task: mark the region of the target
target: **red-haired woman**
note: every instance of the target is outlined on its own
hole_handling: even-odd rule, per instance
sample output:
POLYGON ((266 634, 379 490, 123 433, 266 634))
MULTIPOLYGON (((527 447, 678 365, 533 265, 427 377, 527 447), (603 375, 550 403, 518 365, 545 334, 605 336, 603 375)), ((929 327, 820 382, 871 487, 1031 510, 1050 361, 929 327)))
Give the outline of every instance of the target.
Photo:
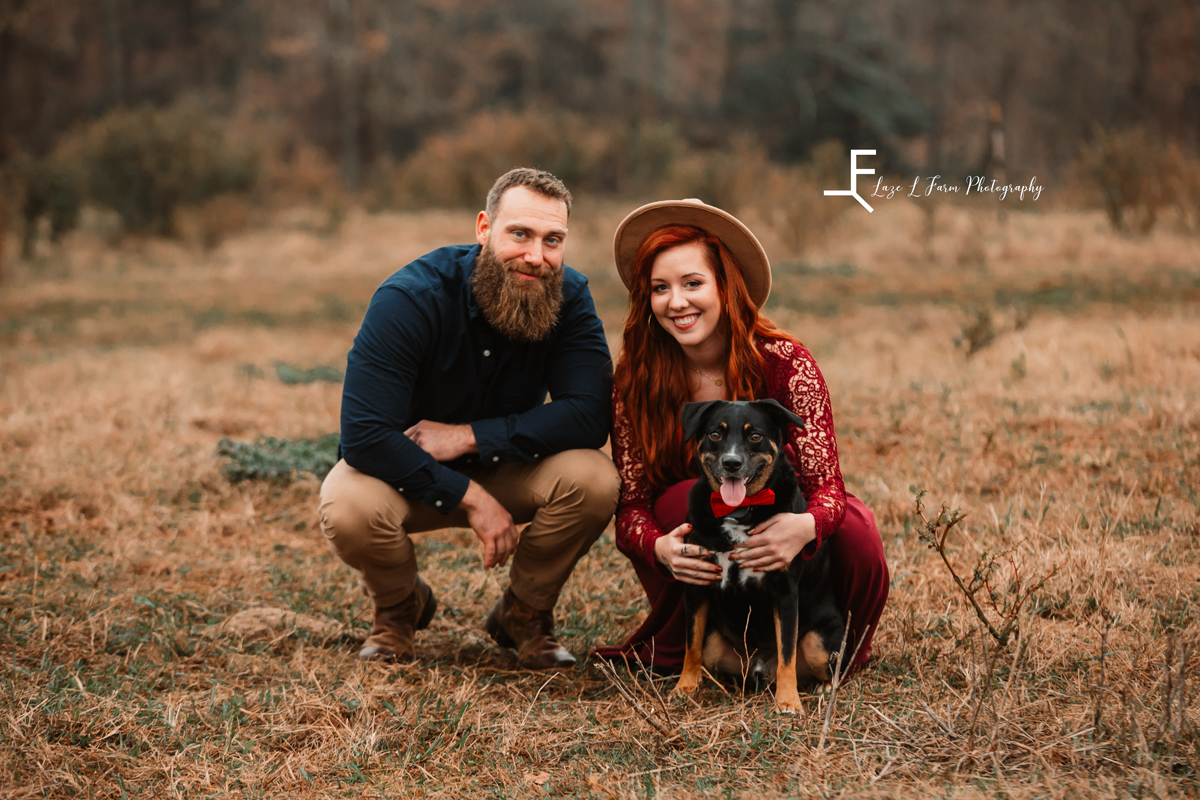
POLYGON ((803 430, 790 425, 788 452, 809 507, 803 514, 778 514, 760 525, 732 556, 743 568, 763 570, 785 569, 797 554, 811 556, 824 540, 831 547, 841 607, 851 613, 847 660, 860 638, 865 636, 852 670, 868 660, 870 642, 888 595, 888 571, 873 514, 860 500, 846 494, 840 470, 828 389, 809 350, 758 312, 771 286, 769 261, 757 238, 734 216, 695 200, 655 202, 635 210, 619 225, 614 242, 618 270, 631 294, 621 353, 614 375, 613 455, 623 483, 616 518, 616 545, 631 561, 652 606, 648 618, 622 646, 597 650, 601 657, 635 656, 662 671, 677 671, 682 667, 685 637, 681 583, 710 584, 722 574, 697 545, 684 545, 688 491, 696 477, 690 473, 691 449, 681 438, 680 410, 688 401, 775 399, 806 421, 803 430))

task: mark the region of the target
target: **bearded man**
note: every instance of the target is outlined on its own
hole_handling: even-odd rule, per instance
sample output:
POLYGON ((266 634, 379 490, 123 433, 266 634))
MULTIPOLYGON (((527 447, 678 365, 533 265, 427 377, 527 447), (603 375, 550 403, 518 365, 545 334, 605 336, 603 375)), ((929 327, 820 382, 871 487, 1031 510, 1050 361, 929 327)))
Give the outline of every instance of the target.
POLYGON ((511 557, 510 585, 487 619, 485 629, 499 645, 516 649, 519 665, 529 669, 569 668, 576 660, 554 637, 553 610, 572 569, 608 524, 618 499, 619 479, 611 460, 601 451, 610 427, 611 372, 609 348, 584 276, 562 263, 572 196, 556 177, 538 170, 518 168, 498 178, 476 223, 477 245, 444 247, 415 260, 392 275, 375 292, 349 355, 342 402, 340 460, 323 483, 320 504, 321 527, 336 555, 358 572, 361 586, 374 603, 374 626, 358 656, 366 660, 414 660, 414 632, 428 626, 438 606, 432 590, 420 576, 409 534, 450 527, 471 527, 482 543, 484 569, 505 565, 511 557))

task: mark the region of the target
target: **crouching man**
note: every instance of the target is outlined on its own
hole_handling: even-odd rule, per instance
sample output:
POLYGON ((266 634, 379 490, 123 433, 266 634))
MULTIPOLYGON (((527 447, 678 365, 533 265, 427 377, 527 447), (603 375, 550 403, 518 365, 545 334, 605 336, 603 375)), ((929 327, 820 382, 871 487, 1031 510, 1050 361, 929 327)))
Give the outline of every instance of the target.
POLYGON ((455 526, 472 528, 482 542, 484 567, 505 566, 511 557, 510 586, 487 617, 486 630, 499 645, 516 649, 519 664, 531 670, 570 667, 576 660, 554 637, 553 610, 570 572, 607 526, 617 503, 620 482, 612 462, 601 450, 610 428, 611 373, 608 345, 584 276, 563 264, 571 195, 557 177, 533 169, 514 169, 497 180, 476 220, 477 245, 442 247, 403 267, 377 288, 349 355, 341 411, 341 459, 323 482, 320 506, 321 528, 336 555, 358 572, 362 586, 374 603, 374 626, 358 657, 391 661, 414 659, 414 632, 428 626, 438 606, 432 590, 419 574, 410 534, 455 526))

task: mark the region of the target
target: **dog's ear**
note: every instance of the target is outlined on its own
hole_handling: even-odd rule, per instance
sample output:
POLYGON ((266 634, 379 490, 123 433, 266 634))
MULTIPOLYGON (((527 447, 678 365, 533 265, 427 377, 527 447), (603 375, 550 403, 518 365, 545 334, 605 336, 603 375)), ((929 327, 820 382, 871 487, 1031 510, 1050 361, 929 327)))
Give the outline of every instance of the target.
POLYGON ((803 419, 773 399, 754 400, 752 404, 769 415, 782 432, 788 422, 802 429, 805 427, 803 419))
POLYGON ((684 404, 681 412, 683 433, 685 442, 695 438, 705 417, 712 408, 727 401, 720 400, 700 402, 689 402, 684 404))

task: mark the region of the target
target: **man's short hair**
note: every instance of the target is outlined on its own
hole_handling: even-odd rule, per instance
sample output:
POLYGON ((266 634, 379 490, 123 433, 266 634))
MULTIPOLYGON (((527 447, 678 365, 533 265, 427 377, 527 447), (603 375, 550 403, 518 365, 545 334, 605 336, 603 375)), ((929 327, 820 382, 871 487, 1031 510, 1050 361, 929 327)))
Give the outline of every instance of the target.
POLYGON ((490 220, 494 220, 501 197, 510 188, 522 186, 549 198, 558 200, 564 203, 569 217, 572 205, 572 195, 560 179, 548 172, 531 168, 517 167, 499 177, 487 194, 485 212, 490 220))

